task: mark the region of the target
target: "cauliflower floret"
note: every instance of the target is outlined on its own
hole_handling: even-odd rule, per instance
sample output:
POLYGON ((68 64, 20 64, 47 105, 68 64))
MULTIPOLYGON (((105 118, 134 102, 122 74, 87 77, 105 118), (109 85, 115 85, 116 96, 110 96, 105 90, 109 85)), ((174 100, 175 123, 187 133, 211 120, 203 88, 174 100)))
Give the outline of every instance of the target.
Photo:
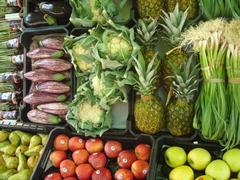
POLYGON ((100 119, 104 112, 98 104, 93 105, 92 106, 90 102, 86 101, 82 103, 79 107, 78 115, 81 120, 81 121, 85 122, 89 121, 95 124, 98 123, 99 123, 100 119))
POLYGON ((100 79, 96 76, 92 79, 92 87, 94 90, 95 94, 101 94, 104 90, 105 86, 104 88, 104 85, 100 79))
POLYGON ((84 72, 87 71, 91 70, 93 66, 92 63, 88 63, 83 60, 80 55, 89 55, 90 53, 90 48, 88 49, 83 48, 81 45, 82 44, 76 44, 72 49, 73 55, 80 70, 84 72))

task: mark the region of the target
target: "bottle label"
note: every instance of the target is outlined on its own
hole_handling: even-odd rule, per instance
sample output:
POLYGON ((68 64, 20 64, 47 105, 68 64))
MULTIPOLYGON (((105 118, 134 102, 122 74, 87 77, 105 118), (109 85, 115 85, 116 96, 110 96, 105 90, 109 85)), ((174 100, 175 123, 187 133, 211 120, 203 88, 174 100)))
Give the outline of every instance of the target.
POLYGON ((17 0, 7 0, 8 7, 9 6, 18 6, 18 4, 17 0))
POLYGON ((11 59, 13 64, 19 65, 23 64, 23 60, 24 58, 23 54, 21 55, 12 56, 11 59))
POLYGON ((3 101, 11 101, 12 100, 12 96, 14 96, 12 92, 7 92, 5 93, 0 93, 0 100, 3 101))
POLYGON ((1 112, 0 113, 0 119, 16 119, 17 115, 17 112, 15 111, 3 111, 1 112))
POLYGON ((7 49, 8 48, 18 48, 19 46, 19 39, 17 38, 9 40, 6 42, 7 49))
POLYGON ((0 76, 0 82, 12 82, 13 77, 13 73, 9 72, 5 72, 7 73, 1 73, 0 76))

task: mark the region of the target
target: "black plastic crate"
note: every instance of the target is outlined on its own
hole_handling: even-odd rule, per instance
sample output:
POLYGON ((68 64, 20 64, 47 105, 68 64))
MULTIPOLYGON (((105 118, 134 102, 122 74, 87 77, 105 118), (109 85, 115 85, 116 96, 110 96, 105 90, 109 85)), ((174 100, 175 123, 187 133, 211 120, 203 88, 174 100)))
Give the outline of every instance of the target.
MULTIPOLYGON (((47 134, 49 133, 46 129, 36 125, 27 123, 11 122, 10 121, 8 122, 0 121, 0 130, 5 130, 10 132, 13 131, 18 130, 26 132, 31 134, 34 135, 38 133, 43 134, 47 134)), ((41 157, 42 155, 43 157, 43 153, 39 158, 35 167, 33 170, 35 170, 37 167, 40 161, 41 157)), ((43 151, 45 151, 46 146, 47 146, 46 144, 43 148, 45 149, 43 151)))
MULTIPOLYGON (((175 138, 166 137, 162 137, 157 139, 155 148, 155 153, 156 157, 154 157, 154 163, 153 161, 154 166, 151 172, 153 179, 158 180, 167 180, 169 174, 172 169, 165 162, 164 158, 164 154, 167 148, 173 146, 177 146, 182 147, 185 151, 187 153, 191 150, 195 148, 203 148, 207 150, 211 155, 212 157, 212 161, 218 159, 222 159, 222 157, 224 153, 223 148, 220 144, 216 143, 209 143, 198 141, 187 141, 189 142, 184 141, 180 141, 175 138)), ((194 170, 194 172, 195 178, 199 176, 203 175, 206 173, 203 171, 198 171, 194 170)))
MULTIPOLYGON (((31 71, 31 63, 30 58, 27 57, 27 53, 29 49, 29 47, 32 41, 32 37, 36 35, 52 34, 57 33, 66 33, 64 34, 68 35, 68 30, 65 28, 57 28, 47 27, 47 28, 35 30, 25 30, 22 35, 21 38, 21 42, 24 48, 24 73, 31 71)), ((30 109, 30 105, 26 103, 23 102, 23 104, 20 111, 20 114, 22 122, 32 123, 28 120, 27 116, 27 112, 28 113, 30 109)), ((27 96, 31 86, 31 81, 25 78, 24 77, 23 84, 23 97, 27 96)), ((41 126, 49 131, 57 127, 62 127, 66 125, 66 124, 67 123, 63 122, 57 125, 52 125, 38 124, 38 126, 41 126)), ((70 78, 71 84, 70 82, 71 86, 72 87, 73 87, 74 68, 72 68, 71 73, 71 80, 70 78)), ((70 101, 71 99, 72 101, 74 92, 73 91, 71 92, 70 101)), ((74 88, 72 88, 70 89, 72 90, 74 88)))
MULTIPOLYGON (((158 133, 153 135, 154 138, 158 138, 162 136, 174 137, 175 139, 183 141, 191 141, 197 137, 198 135, 198 134, 197 130, 193 129, 193 132, 191 134, 184 136, 172 136, 169 131, 165 128, 164 128, 158 133)), ((136 92, 133 92, 132 94, 132 98, 131 103, 132 101, 131 112, 131 118, 129 120, 129 130, 133 135, 137 136, 143 134, 145 134, 144 133, 137 129, 135 125, 134 111, 134 107, 137 95, 136 96, 136 92)))
MULTIPOLYGON (((34 0, 23 0, 23 16, 25 17, 28 13, 33 12, 33 11, 36 7, 35 8, 36 1, 34 0)), ((46 26, 32 27, 28 27, 25 23, 23 19, 22 25, 24 29, 33 29, 31 30, 38 29, 43 29, 47 27, 56 28, 56 27, 67 28, 71 28, 72 26, 72 25, 69 20, 68 18, 68 22, 66 24, 58 25, 50 25, 46 26)), ((68 0, 64 0, 64 1, 67 5, 69 2, 68 0)), ((42 2, 44 2, 43 0, 42 2)), ((71 9, 71 6, 70 7, 71 9)))
MULTIPOLYGON (((37 167, 34 172, 31 178, 33 180, 38 180, 42 179, 48 174, 57 170, 56 168, 51 167, 51 164, 48 159, 53 148, 53 143, 56 136, 60 134, 65 134, 69 136, 70 137, 75 136, 79 136, 84 139, 88 139, 88 137, 85 137, 73 132, 66 129, 61 129, 55 128, 50 134, 50 136, 46 146, 47 147, 43 153, 43 154, 39 162, 37 167)), ((155 143, 154 139, 150 136, 146 135, 142 135, 138 137, 128 136, 127 134, 123 136, 115 136, 103 135, 101 138, 104 142, 108 140, 116 140, 122 143, 123 143, 123 149, 129 149, 133 148, 138 144, 143 143, 151 145, 152 148, 150 161, 149 164, 150 165, 149 169, 151 170, 154 166, 154 158, 153 160, 154 155, 155 143)), ((147 177, 147 180, 152 180, 152 175, 150 170, 147 177)))

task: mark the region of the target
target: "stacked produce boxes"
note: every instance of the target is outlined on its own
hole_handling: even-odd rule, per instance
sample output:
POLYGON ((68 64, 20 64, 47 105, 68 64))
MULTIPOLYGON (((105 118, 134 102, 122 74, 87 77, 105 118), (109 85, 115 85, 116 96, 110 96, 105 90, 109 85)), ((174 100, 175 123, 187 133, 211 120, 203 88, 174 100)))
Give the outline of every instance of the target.
POLYGON ((240 179, 240 135, 239 76, 240 4, 238 0, 193 0, 187 1, 181 0, 62 0, 58 1, 46 0, 4 0, 0 5, 0 141, 0 179, 65 180, 90 179, 95 180, 130 180, 139 179, 156 180, 166 179, 177 180, 240 179))

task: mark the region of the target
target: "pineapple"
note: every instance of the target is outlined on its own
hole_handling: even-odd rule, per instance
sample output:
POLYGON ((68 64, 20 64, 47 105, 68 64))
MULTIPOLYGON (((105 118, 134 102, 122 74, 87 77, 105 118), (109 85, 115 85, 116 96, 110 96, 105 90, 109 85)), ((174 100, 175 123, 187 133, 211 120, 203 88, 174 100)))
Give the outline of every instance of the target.
MULTIPOLYGON (((142 52, 147 63, 148 65, 152 59, 157 51, 156 48, 156 44, 158 40, 158 34, 157 36, 158 30, 158 24, 157 19, 149 18, 142 18, 144 19, 139 19, 136 28, 136 36, 138 44, 142 47, 141 52, 142 52)), ((157 82, 157 87, 161 86, 160 85, 160 73, 158 73, 157 82)), ((157 61, 155 62, 160 62, 160 58, 161 57, 157 56, 157 61)), ((158 71, 159 72, 161 72, 160 65, 158 71)))
POLYGON ((163 81, 163 86, 166 92, 168 93, 170 89, 170 87, 172 83, 172 79, 168 78, 169 76, 173 76, 174 74, 172 70, 172 67, 176 68, 181 69, 182 65, 186 62, 188 58, 188 54, 183 50, 179 47, 179 46, 181 39, 181 35, 186 25, 187 11, 183 12, 179 10, 178 3, 172 13, 171 11, 168 15, 165 11, 164 13, 163 11, 164 15, 162 18, 164 23, 160 25, 164 28, 165 38, 169 43, 173 49, 172 49, 166 53, 165 58, 163 62, 163 69, 162 73, 163 81))
POLYGON ((178 5, 179 3, 180 10, 184 11, 188 9, 188 19, 192 19, 196 17, 198 14, 198 0, 167 0, 167 10, 168 12, 172 12, 174 9, 177 3, 178 5))
POLYGON ((137 7, 139 16, 142 18, 150 17, 155 18, 159 18, 162 14, 162 10, 164 10, 165 9, 164 0, 137 0, 137 7))
POLYGON ((170 77, 174 75, 173 67, 179 69, 181 69, 184 64, 188 59, 188 53, 184 51, 184 50, 179 47, 175 47, 177 48, 174 48, 168 52, 166 54, 165 58, 163 62, 163 68, 162 72, 163 80, 163 86, 164 90, 168 93, 170 89, 170 87, 172 83, 172 79, 168 77, 170 77))
POLYGON ((193 66, 192 55, 187 62, 182 70, 174 75, 173 86, 173 91, 175 96, 172 101, 168 104, 167 109, 167 127, 171 134, 175 136, 182 136, 187 135, 191 133, 193 129, 192 124, 194 113, 194 100, 195 94, 198 89, 199 79, 198 80, 199 66, 197 65, 193 66))
POLYGON ((156 84, 157 72, 159 64, 159 62, 157 59, 157 52, 154 56, 150 62, 151 63, 146 63, 146 59, 144 57, 141 53, 139 53, 138 58, 134 58, 135 64, 134 66, 136 70, 138 77, 137 79, 136 77, 136 82, 135 89, 137 90, 137 94, 140 95, 137 99, 134 105, 134 110, 135 124, 137 129, 144 133, 151 134, 155 134, 159 132, 164 126, 164 108, 159 98, 154 95, 155 93, 154 92, 156 88, 156 84))

